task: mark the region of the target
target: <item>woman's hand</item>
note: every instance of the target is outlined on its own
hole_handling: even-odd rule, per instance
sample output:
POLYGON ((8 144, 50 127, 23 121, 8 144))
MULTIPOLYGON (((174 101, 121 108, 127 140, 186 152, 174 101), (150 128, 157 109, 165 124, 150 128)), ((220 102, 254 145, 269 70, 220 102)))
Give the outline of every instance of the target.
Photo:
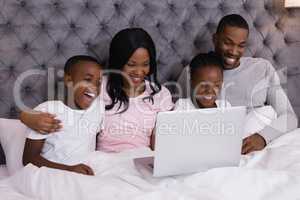
POLYGON ((21 121, 27 126, 32 129, 42 134, 48 134, 50 133, 59 131, 62 128, 61 121, 57 119, 55 119, 56 116, 52 114, 40 112, 35 112, 22 112, 20 116, 21 121))
POLYGON ((153 130, 150 138, 150 147, 153 152, 155 149, 155 135, 153 130))
POLYGON ((86 175, 94 176, 94 173, 92 169, 88 166, 84 164, 80 164, 72 166, 71 166, 67 169, 70 171, 86 175))

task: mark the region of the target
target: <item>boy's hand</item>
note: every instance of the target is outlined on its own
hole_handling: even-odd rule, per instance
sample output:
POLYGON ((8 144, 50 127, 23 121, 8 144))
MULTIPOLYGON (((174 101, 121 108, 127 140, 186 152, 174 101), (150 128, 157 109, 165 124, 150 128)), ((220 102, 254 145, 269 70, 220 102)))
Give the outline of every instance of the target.
POLYGON ((84 164, 77 164, 79 165, 70 166, 68 170, 74 172, 86 175, 94 176, 94 173, 92 169, 88 166, 84 164))
POLYGON ((266 142, 265 140, 260 134, 256 133, 252 135, 247 137, 248 138, 243 139, 242 152, 242 154, 247 154, 254 151, 261 150, 266 146, 266 142))

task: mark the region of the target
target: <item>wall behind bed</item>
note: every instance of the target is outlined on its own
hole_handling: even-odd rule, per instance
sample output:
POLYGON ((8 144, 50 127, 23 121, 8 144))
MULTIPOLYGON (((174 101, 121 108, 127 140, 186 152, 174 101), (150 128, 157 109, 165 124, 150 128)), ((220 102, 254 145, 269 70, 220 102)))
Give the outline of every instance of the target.
MULTIPOLYGON (((157 45, 159 70, 159 81, 164 82, 177 79, 183 68, 197 52, 204 52, 212 50, 212 36, 221 17, 231 13, 238 13, 244 16, 250 24, 251 30, 249 43, 245 55, 265 58, 271 61, 277 69, 281 69, 283 82, 296 112, 300 117, 300 99, 296 97, 300 87, 300 9, 284 9, 283 0, 145 0, 47 0, 0 0, 0 117, 9 118, 17 118, 21 108, 15 103, 20 100, 28 107, 33 107, 43 101, 53 98, 54 83, 61 80, 63 65, 67 58, 76 54, 89 54, 97 57, 101 62, 106 63, 108 54, 108 45, 113 35, 122 28, 129 27, 142 27, 150 33, 157 45)), ((0 155, 1 164, 4 162, 4 156, 0 155)))

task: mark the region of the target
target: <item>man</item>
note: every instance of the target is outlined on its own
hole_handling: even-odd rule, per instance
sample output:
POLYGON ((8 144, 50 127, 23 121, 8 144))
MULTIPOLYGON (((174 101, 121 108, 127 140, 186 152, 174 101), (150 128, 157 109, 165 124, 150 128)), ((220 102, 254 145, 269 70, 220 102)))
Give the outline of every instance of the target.
MULTIPOLYGON (((242 57, 244 53, 249 33, 249 26, 245 19, 239 15, 235 14, 224 16, 220 21, 216 32, 213 36, 213 40, 215 51, 222 58, 224 70, 224 82, 222 98, 224 98, 230 102, 233 106, 246 106, 249 108, 254 108, 266 105, 271 105, 277 113, 278 117, 268 126, 258 133, 250 133, 250 136, 243 140, 242 154, 246 154, 253 151, 262 150, 266 145, 268 143, 285 133, 297 128, 298 122, 297 118, 289 101, 285 93, 281 87, 279 78, 274 68, 270 62, 264 59, 260 58, 242 57)), ((178 81, 183 88, 183 90, 189 90, 189 82, 187 76, 189 68, 187 66, 179 78, 178 81)), ((190 91, 186 91, 188 95, 190 91)))

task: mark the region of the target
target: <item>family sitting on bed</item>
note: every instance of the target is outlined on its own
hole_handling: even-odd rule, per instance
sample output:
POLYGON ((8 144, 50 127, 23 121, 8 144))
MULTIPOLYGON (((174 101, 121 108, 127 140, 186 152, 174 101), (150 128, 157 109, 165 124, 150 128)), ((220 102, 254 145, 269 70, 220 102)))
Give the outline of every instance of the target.
MULTIPOLYGON (((73 56, 66 62, 64 79, 66 87, 71 91, 72 96, 64 102, 58 101, 48 101, 35 108, 36 112, 25 112, 21 113, 21 119, 31 130, 26 142, 23 158, 23 164, 32 163, 38 167, 44 166, 72 171, 93 176, 93 171, 89 166, 82 164, 80 159, 92 151, 97 150, 108 152, 118 152, 141 147, 153 147, 155 121, 158 112, 174 110, 171 93, 157 81, 157 69, 155 45, 148 33, 141 28, 131 28, 123 30, 116 34, 112 40, 109 51, 108 75, 102 77, 102 68, 96 59, 88 56, 73 56)), ((188 98, 178 100, 174 109, 190 109, 235 106, 259 107, 267 104, 272 106, 279 116, 271 124, 258 133, 252 133, 243 140, 242 154, 244 154, 263 149, 269 142, 283 134, 297 127, 297 119, 286 95, 280 86, 280 81, 272 65, 267 61, 263 59, 245 57, 241 58, 244 52, 249 32, 248 23, 240 15, 229 15, 222 18, 213 37, 216 53, 198 54, 184 72, 189 74, 189 84, 192 89, 188 98), (255 92, 257 85, 260 90, 255 92)))

